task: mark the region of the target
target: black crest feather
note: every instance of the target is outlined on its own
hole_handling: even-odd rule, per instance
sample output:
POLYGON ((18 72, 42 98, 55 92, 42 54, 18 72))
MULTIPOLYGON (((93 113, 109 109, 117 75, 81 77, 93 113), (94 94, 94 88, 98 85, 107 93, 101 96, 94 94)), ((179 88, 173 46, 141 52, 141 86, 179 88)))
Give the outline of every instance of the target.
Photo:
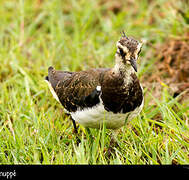
POLYGON ((122 33, 122 37, 125 37, 127 40, 128 38, 125 33, 124 31, 120 32, 122 33))

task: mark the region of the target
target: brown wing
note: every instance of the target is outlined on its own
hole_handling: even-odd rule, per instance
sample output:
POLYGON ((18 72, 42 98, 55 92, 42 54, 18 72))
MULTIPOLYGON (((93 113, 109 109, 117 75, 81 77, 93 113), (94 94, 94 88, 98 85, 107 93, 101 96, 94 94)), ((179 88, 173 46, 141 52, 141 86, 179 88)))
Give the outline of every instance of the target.
POLYGON ((92 69, 88 71, 83 71, 71 73, 71 72, 56 71, 52 69, 49 73, 48 78, 49 76, 49 80, 57 95, 64 108, 70 112, 74 112, 78 110, 79 109, 77 108, 82 109, 95 106, 96 105, 100 102, 99 98, 100 92, 96 90, 96 87, 100 85, 99 81, 100 77, 100 74, 104 72, 106 70, 104 69, 92 69))

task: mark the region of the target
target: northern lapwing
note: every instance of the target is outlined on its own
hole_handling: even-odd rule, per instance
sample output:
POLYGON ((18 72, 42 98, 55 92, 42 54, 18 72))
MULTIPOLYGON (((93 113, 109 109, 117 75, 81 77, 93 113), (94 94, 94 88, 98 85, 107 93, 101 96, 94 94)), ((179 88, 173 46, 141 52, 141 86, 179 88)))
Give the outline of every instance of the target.
POLYGON ((115 54, 115 64, 113 68, 103 68, 91 69, 84 71, 75 72, 63 71, 58 71, 51 67, 48 68, 48 75, 46 79, 49 85, 51 91, 56 100, 61 103, 64 108, 66 113, 70 114, 71 116, 75 131, 77 131, 75 122, 81 124, 85 127, 92 128, 100 128, 104 122, 107 128, 112 129, 117 129, 123 126, 127 122, 131 120, 139 114, 143 107, 143 90, 135 73, 137 70, 137 64, 136 62, 141 51, 142 43, 130 37, 127 37, 123 31, 123 35, 117 43, 117 50, 115 54))

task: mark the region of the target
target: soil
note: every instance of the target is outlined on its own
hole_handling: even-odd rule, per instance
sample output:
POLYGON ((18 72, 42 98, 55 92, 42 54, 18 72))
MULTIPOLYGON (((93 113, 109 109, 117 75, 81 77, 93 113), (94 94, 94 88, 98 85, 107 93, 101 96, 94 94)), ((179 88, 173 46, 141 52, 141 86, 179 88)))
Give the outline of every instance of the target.
POLYGON ((142 79, 145 88, 152 89, 152 85, 154 87, 153 91, 153 95, 157 98, 160 98, 162 90, 163 87, 167 87, 173 97, 177 97, 178 95, 182 93, 182 100, 184 99, 188 99, 189 97, 189 31, 182 36, 177 38, 170 38, 166 40, 164 44, 159 45, 155 47, 157 52, 153 55, 157 57, 157 61, 156 61, 153 69, 153 73, 149 74, 148 72, 142 79))

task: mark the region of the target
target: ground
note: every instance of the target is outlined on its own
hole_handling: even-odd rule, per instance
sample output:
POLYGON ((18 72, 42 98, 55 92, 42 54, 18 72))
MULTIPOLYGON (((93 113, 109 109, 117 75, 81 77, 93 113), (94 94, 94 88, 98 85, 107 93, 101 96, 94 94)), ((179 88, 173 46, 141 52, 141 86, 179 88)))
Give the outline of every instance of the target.
POLYGON ((189 2, 185 0, 180 1, 168 0, 130 0, 110 1, 104 0, 90 1, 78 0, 80 1, 58 0, 51 1, 39 0, 30 1, 18 0, 0 0, 0 7, 0 100, 0 164, 7 164, 128 164, 189 164, 189 100, 188 96, 189 82, 189 2), (117 137, 118 146, 113 147, 113 151, 109 153, 110 136, 112 132, 104 127, 100 130, 91 129, 93 140, 87 135, 86 130, 80 125, 78 130, 81 138, 81 143, 77 145, 71 121, 64 113, 62 107, 52 96, 44 80, 49 66, 53 66, 57 69, 64 70, 76 71, 99 67, 112 67, 114 63, 114 56, 116 49, 116 42, 119 38, 123 29, 127 36, 131 36, 144 43, 138 63, 138 76, 144 88, 145 102, 142 113, 126 126, 119 130, 117 137))

